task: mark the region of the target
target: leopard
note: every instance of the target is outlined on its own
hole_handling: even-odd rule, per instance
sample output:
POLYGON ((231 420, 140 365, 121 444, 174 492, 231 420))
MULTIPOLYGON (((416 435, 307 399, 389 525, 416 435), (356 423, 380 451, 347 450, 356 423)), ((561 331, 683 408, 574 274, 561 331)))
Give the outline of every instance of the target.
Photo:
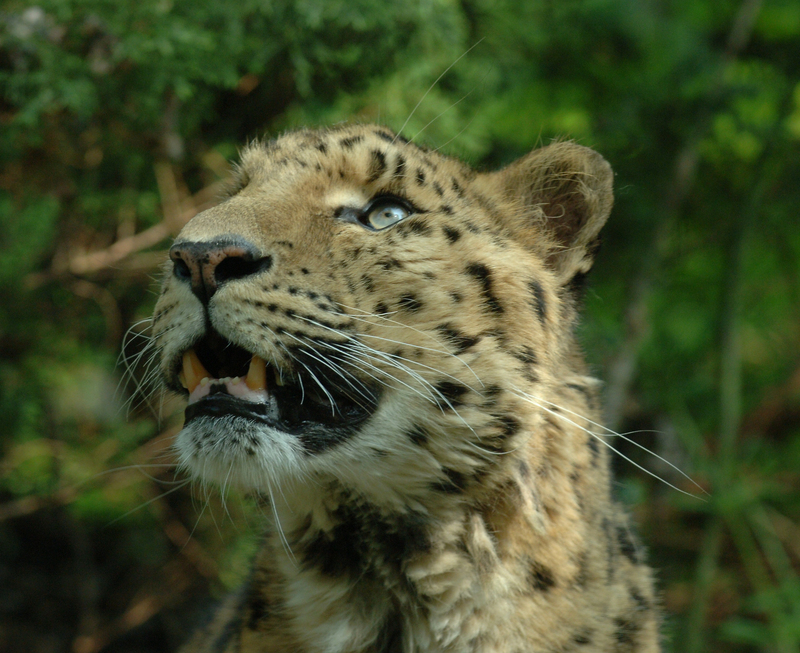
POLYGON ((343 124, 331 127, 299 130, 249 144, 242 150, 224 199, 187 221, 171 247, 152 321, 152 338, 164 387, 187 398, 184 424, 174 440, 179 466, 200 482, 239 488, 264 508, 264 529, 249 574, 181 648, 184 653, 476 653, 659 652, 660 610, 652 572, 625 507, 614 497, 610 467, 613 453, 601 421, 601 387, 586 363, 577 332, 586 284, 613 201, 613 171, 597 151, 565 139, 543 145, 496 171, 478 171, 454 157, 414 143, 381 125, 343 124))

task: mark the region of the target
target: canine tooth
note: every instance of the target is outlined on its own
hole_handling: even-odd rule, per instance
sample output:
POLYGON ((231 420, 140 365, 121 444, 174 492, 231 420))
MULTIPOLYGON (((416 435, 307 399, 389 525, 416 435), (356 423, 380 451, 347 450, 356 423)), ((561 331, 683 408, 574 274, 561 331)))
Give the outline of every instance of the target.
POLYGON ((245 381, 246 385, 252 390, 266 390, 266 364, 263 358, 253 354, 245 381))
POLYGON ((200 384, 201 385, 205 386, 210 384, 211 381, 209 377, 205 377, 201 379, 200 384))
POLYGON ((277 385, 281 387, 285 385, 282 376, 280 372, 277 368, 273 368, 274 372, 274 377, 277 385))
POLYGON ((188 389, 187 381, 186 380, 186 376, 183 370, 181 370, 178 375, 179 380, 182 386, 186 389, 188 389))
POLYGON ((197 356, 194 350, 191 349, 183 353, 182 360, 181 382, 190 393, 205 379, 209 378, 209 373, 204 367, 197 356))

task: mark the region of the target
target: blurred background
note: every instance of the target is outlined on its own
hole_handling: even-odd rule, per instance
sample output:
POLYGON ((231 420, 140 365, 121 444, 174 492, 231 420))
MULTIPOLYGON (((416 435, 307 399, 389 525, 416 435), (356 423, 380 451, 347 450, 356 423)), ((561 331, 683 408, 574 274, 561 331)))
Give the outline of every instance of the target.
POLYGON ((594 371, 605 383, 608 424, 631 439, 613 438, 618 494, 635 515, 657 573, 664 614, 665 651, 693 652, 800 651, 800 11, 798 0, 378 0, 44 0, 4 2, 0 14, 0 647, 4 652, 171 652, 190 630, 200 611, 241 579, 258 540, 260 514, 244 497, 191 487, 175 472, 169 446, 182 420, 180 401, 163 396, 148 383, 147 324, 169 240, 193 214, 214 204, 241 145, 294 127, 350 121, 379 122, 481 168, 497 167, 554 138, 571 138, 601 151, 616 169, 616 204, 591 281, 581 336, 594 371), (708 496, 639 445, 656 453, 696 480, 708 496))

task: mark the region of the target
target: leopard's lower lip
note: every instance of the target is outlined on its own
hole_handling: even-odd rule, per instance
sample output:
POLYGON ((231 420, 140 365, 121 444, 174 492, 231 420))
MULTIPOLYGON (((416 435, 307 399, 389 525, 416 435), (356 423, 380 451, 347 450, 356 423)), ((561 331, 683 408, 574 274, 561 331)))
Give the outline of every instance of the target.
POLYGON ((252 388, 246 377, 204 378, 191 390, 185 413, 185 425, 201 418, 216 420, 239 418, 256 425, 266 426, 288 433, 300 436, 311 431, 340 430, 353 430, 372 415, 377 408, 378 394, 364 386, 356 396, 340 388, 331 380, 323 386, 318 385, 323 373, 314 374, 314 382, 299 375, 293 382, 274 383, 268 386, 252 388))
POLYGON ((186 406, 184 426, 202 418, 220 421, 220 426, 224 428, 224 422, 234 418, 242 419, 254 426, 266 426, 302 438, 310 434, 317 437, 326 431, 338 439, 346 432, 351 432, 370 417, 377 405, 377 398, 369 402, 353 402, 340 399, 332 404, 325 405, 299 396, 291 386, 275 388, 266 401, 256 402, 231 395, 221 389, 206 396, 186 406))
POLYGON ((185 411, 185 426, 198 417, 219 418, 231 416, 240 417, 257 422, 270 424, 277 423, 278 414, 275 399, 264 402, 253 402, 220 392, 220 393, 211 394, 188 405, 185 411))

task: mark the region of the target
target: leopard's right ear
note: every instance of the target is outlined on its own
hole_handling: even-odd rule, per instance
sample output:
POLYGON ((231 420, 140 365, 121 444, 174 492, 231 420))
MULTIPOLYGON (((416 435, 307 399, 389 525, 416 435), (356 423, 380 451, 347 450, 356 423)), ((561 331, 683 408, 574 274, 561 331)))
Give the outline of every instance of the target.
POLYGON ((501 170, 486 176, 495 193, 499 193, 511 203, 513 215, 504 217, 513 233, 530 248, 539 251, 555 271, 561 284, 568 285, 576 276, 585 274, 591 267, 599 241, 599 232, 609 216, 613 203, 613 172, 607 161, 594 150, 569 142, 559 142, 533 151, 501 170))

